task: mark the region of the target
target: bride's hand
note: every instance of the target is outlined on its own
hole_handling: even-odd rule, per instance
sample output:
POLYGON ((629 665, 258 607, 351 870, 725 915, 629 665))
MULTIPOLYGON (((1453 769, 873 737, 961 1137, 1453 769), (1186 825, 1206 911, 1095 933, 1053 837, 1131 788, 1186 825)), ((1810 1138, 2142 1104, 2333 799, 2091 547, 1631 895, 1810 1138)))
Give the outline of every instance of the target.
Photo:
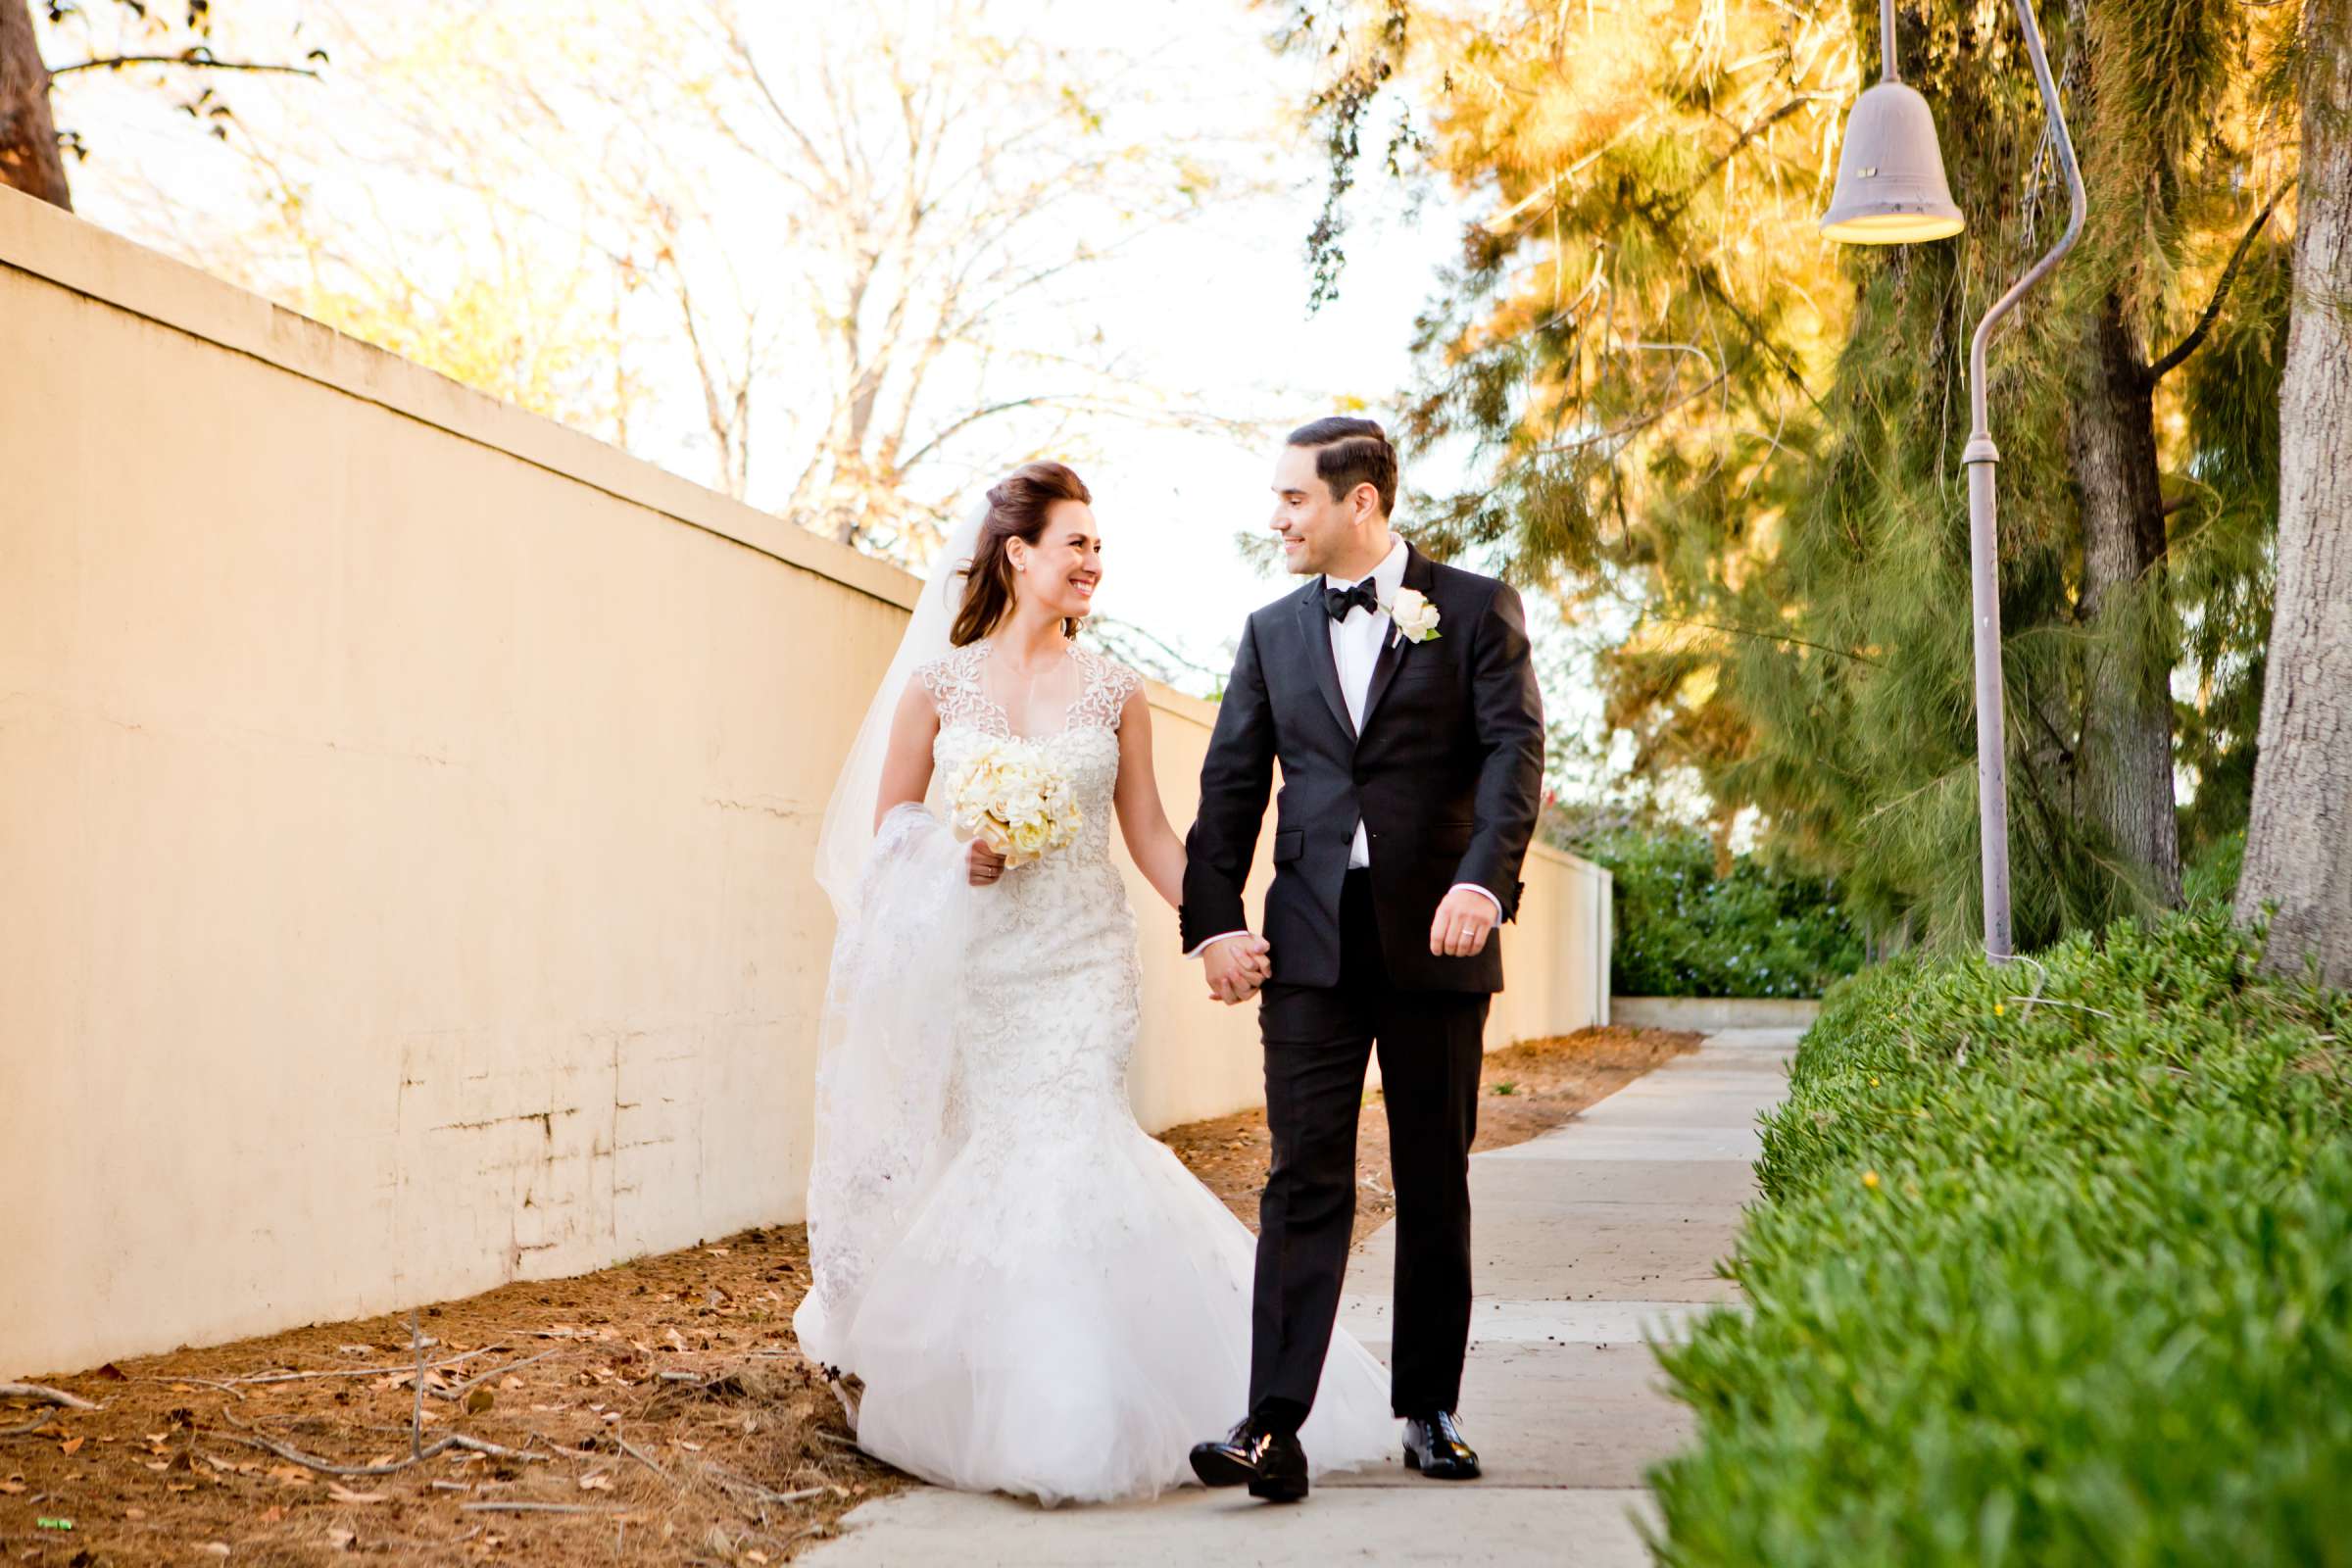
POLYGON ((1001 878, 1005 866, 1004 858, 991 850, 983 840, 975 838, 967 846, 967 878, 971 886, 978 887, 992 885, 1001 878))

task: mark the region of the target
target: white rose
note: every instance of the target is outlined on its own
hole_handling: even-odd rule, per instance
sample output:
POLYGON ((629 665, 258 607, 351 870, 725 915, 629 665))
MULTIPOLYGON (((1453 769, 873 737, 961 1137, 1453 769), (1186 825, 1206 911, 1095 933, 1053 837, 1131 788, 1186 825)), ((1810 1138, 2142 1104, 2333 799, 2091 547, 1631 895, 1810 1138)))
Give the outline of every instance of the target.
POLYGON ((1441 616, 1436 607, 1419 591, 1400 587, 1390 612, 1397 631, 1408 640, 1418 643, 1434 639, 1440 635, 1437 629, 1441 616))

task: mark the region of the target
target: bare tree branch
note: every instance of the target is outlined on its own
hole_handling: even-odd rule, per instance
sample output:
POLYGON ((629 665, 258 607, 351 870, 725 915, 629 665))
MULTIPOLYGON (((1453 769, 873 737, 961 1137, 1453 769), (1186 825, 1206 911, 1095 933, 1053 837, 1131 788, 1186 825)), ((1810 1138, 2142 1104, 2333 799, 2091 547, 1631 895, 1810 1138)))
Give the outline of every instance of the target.
POLYGON ((2289 181, 2274 192, 2237 243, 2217 283, 2214 292, 2193 327, 2174 348, 2154 361, 2147 369, 2146 379, 2151 384, 2160 380, 2192 355, 2214 325, 2251 246, 2293 182, 2289 181))
POLYGON ((148 54, 116 56, 80 61, 50 69, 53 77, 90 70, 119 70, 137 65, 154 64, 199 69, 292 74, 318 80, 319 73, 310 68, 274 63, 243 62, 215 59, 197 48, 175 54, 148 54))

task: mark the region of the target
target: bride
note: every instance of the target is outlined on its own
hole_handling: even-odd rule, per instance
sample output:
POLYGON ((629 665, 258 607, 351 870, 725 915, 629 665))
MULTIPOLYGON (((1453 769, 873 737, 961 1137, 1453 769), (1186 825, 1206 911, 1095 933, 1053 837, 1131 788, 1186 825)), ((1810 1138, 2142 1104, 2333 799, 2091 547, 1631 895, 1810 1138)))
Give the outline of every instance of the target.
MULTIPOLYGON (((1061 464, 1033 463, 1003 480, 948 545, 838 783, 819 844, 818 872, 840 915, 820 1047, 815 1152, 808 1200, 813 1283, 794 1321, 808 1358, 863 1385, 851 1412, 861 1448, 941 1486, 1029 1494, 1046 1503, 1148 1496, 1191 1479, 1189 1448, 1247 1403, 1253 1241, 1239 1221, 1132 1117, 1126 1080, 1141 1011, 1136 921, 1108 849, 1114 810, 1134 862, 1163 900, 1179 900, 1186 855, 1164 812, 1152 771, 1149 708, 1138 675, 1071 642, 1102 579, 1102 549, 1084 483, 1061 464), (1014 739, 1030 743, 1068 785, 1080 814, 1075 842, 1011 868, 980 841, 959 842, 926 799, 975 754, 1014 739)), ((1320 1470, 1373 1463, 1395 1446, 1385 1371, 1346 1334, 1336 1335, 1302 1442, 1320 1470)))

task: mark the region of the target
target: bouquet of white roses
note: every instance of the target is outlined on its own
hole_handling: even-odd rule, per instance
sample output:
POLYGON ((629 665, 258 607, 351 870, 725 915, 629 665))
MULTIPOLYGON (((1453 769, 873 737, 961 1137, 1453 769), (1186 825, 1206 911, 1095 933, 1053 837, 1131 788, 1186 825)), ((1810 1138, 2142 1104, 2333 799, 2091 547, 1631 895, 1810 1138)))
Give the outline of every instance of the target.
POLYGON ((980 838, 1011 867, 1027 863, 1073 842, 1081 825, 1081 810, 1067 780, 1048 760, 1040 748, 1016 739, 994 741, 961 764, 948 780, 947 799, 956 830, 980 838))

